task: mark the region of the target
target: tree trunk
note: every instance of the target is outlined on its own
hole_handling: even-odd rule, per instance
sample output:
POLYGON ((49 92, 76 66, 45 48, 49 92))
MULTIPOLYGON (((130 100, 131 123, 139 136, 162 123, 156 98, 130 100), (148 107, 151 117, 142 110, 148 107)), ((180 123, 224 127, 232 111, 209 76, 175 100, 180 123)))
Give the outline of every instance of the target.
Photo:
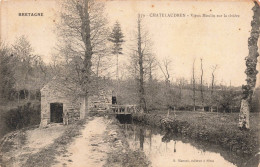
POLYGON ((117 88, 116 93, 116 99, 118 100, 119 86, 119 59, 118 61, 119 57, 117 52, 116 58, 117 56, 117 68, 116 75, 117 85, 116 83, 117 87, 116 90, 117 88))
POLYGON ((213 98, 214 84, 214 70, 212 73, 212 77, 211 90, 211 113, 213 110, 213 98))
POLYGON ((244 98, 241 102, 241 105, 239 119, 239 127, 242 128, 249 129, 249 105, 248 100, 244 100, 244 98))
MULTIPOLYGON (((86 51, 85 49, 84 62, 83 60, 84 66, 84 71, 83 69, 84 77, 84 81, 83 90, 86 96, 85 98, 86 102, 88 102, 89 92, 88 92, 90 84, 91 78, 90 80, 91 74, 91 69, 92 63, 91 61, 93 52, 92 49, 91 41, 90 28, 89 11, 88 0, 85 0, 85 3, 81 6, 82 5, 77 5, 77 6, 79 13, 80 18, 82 22, 81 25, 81 34, 82 40, 84 43, 85 47, 86 51)), ((88 113, 88 107, 86 107, 85 109, 86 111, 84 112, 88 113)))
POLYGON ((200 90, 201 92, 201 97, 202 107, 202 111, 204 111, 204 102, 203 89, 203 71, 202 60, 204 59, 201 59, 201 86, 200 84, 201 88, 200 90))
POLYGON ((80 119, 84 119, 88 112, 88 106, 89 108, 88 102, 88 98, 86 96, 82 96, 81 99, 80 114, 80 119))
POLYGON ((146 103, 145 99, 144 82, 144 75, 143 58, 142 46, 141 29, 141 21, 139 17, 138 19, 138 48, 139 64, 139 72, 140 70, 139 75, 139 101, 141 109, 141 111, 147 112, 146 111, 146 103))
POLYGON ((246 65, 247 67, 245 72, 247 75, 247 85, 243 85, 242 88, 243 92, 243 96, 241 101, 241 105, 239 119, 239 127, 242 129, 249 129, 249 113, 251 108, 250 106, 252 97, 256 82, 256 76, 258 72, 256 69, 257 61, 257 57, 259 56, 257 43, 258 41, 259 36, 260 18, 260 10, 259 5, 255 1, 255 5, 252 9, 254 13, 253 18, 251 22, 252 29, 251 30, 251 34, 248 40, 248 44, 249 54, 246 58, 246 65))
POLYGON ((195 87, 195 69, 194 65, 195 63, 195 59, 193 62, 193 68, 192 72, 193 76, 192 80, 193 86, 193 111, 196 111, 196 102, 195 97, 196 93, 195 90, 196 92, 195 87))

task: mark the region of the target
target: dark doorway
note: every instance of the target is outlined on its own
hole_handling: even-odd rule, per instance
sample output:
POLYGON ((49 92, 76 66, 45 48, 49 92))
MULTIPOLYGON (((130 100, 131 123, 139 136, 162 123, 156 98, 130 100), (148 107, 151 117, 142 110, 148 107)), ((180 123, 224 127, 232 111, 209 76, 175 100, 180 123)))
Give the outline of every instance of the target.
POLYGON ((50 121, 56 123, 62 123, 63 121, 63 104, 61 103, 51 103, 50 105, 50 109, 51 117, 50 121))

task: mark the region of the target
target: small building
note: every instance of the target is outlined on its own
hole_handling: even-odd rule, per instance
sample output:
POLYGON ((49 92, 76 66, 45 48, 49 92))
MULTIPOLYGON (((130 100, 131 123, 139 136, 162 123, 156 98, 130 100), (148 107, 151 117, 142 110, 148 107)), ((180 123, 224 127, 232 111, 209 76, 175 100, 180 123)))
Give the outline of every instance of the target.
POLYGON ((87 103, 86 101, 86 97, 82 94, 78 88, 78 86, 73 83, 65 79, 61 79, 53 78, 50 82, 45 85, 41 90, 41 126, 45 126, 50 123, 63 123, 63 115, 68 112, 69 120, 69 124, 81 119, 85 118, 86 111, 97 109, 95 110, 99 111, 104 111, 109 109, 112 105, 112 95, 111 91, 100 90, 96 95, 90 96, 87 103))

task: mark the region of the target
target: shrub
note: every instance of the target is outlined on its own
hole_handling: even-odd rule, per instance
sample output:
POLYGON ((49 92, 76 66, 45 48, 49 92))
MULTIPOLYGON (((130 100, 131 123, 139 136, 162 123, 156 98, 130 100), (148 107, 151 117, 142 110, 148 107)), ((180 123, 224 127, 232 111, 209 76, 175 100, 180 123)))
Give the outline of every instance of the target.
POLYGON ((30 104, 32 103, 28 103, 22 106, 18 106, 17 108, 9 110, 9 111, 5 113, 4 118, 5 124, 12 130, 19 129, 33 125, 37 125, 40 124, 40 106, 39 104, 33 105, 30 104))

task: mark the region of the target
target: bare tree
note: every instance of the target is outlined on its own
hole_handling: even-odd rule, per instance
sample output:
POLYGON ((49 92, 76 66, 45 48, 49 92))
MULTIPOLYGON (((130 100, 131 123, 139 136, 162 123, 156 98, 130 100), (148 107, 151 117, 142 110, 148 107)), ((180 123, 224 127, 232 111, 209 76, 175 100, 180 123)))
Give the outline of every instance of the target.
POLYGON ((142 18, 138 17, 138 41, 137 43, 138 47, 138 51, 137 51, 139 59, 139 90, 139 94, 140 106, 142 110, 146 112, 146 103, 145 98, 144 81, 144 68, 143 64, 144 60, 144 51, 145 45, 143 48, 142 46, 143 44, 141 32, 141 19, 142 18))
POLYGON ((148 70, 147 68, 148 72, 148 80, 151 81, 154 79, 153 71, 155 70, 157 66, 156 59, 154 55, 150 55, 152 56, 148 56, 147 61, 148 70))
POLYGON ((32 65, 33 59, 37 56, 32 54, 33 50, 33 49, 29 41, 26 36, 21 36, 17 38, 15 42, 12 46, 12 54, 16 57, 15 68, 15 74, 14 74, 16 82, 15 83, 15 87, 18 93, 18 103, 20 100, 20 90, 23 90, 23 93, 26 99, 29 100, 29 99, 26 95, 26 88, 27 90, 29 85, 28 80, 29 77, 32 73, 32 68, 31 63, 32 65))
POLYGON ((111 60, 111 55, 110 55, 106 52, 102 53, 97 54, 95 57, 94 56, 92 61, 93 63, 93 71, 96 75, 98 77, 106 76, 108 72, 107 70, 111 68, 113 63, 111 63, 110 58, 111 60))
POLYGON ((19 36, 15 41, 10 51, 10 54, 12 58, 12 70, 14 74, 15 84, 14 82, 14 87, 16 90, 17 97, 18 99, 18 103, 20 102, 21 92, 23 95, 24 99, 27 99, 27 101, 31 100, 32 95, 36 95, 37 91, 41 88, 47 79, 47 70, 46 66, 42 60, 40 55, 33 54, 33 49, 29 41, 26 36, 19 36))
POLYGON ((215 72, 218 66, 217 65, 213 65, 215 66, 212 66, 212 71, 211 76, 212 74, 211 83, 211 97, 213 95, 215 83, 215 72))
POLYGON ((144 25, 144 20, 139 16, 138 15, 137 22, 137 29, 135 39, 133 40, 133 44, 135 45, 131 46, 130 67, 129 71, 137 82, 139 104, 141 109, 145 112, 147 111, 146 101, 145 96, 145 78, 149 72, 149 57, 151 58, 153 55, 151 49, 152 44, 151 43, 148 32, 145 30, 144 25))
POLYGON ((247 76, 246 82, 247 80, 247 85, 243 85, 242 87, 243 93, 243 97, 242 97, 240 113, 239 120, 239 127, 243 129, 249 129, 249 113, 251 108, 251 104, 253 92, 256 84, 256 76, 258 72, 256 69, 257 63, 257 57, 259 56, 258 49, 258 45, 257 45, 259 37, 260 17, 260 8, 257 2, 253 2, 255 3, 255 5, 252 9, 254 14, 253 15, 253 20, 251 21, 251 25, 252 27, 250 36, 248 40, 248 43, 249 55, 245 58, 247 67, 245 71, 245 72, 247 76))
POLYGON ((51 56, 51 62, 49 64, 49 70, 50 70, 49 74, 51 78, 60 74, 63 70, 60 68, 62 67, 62 63, 64 63, 63 56, 61 56, 57 53, 53 53, 51 56))
POLYGON ((212 71, 211 76, 212 74, 211 83, 211 94, 210 92, 211 96, 211 111, 213 111, 213 107, 212 107, 214 99, 213 95, 214 91, 215 81, 215 72, 218 66, 217 65, 213 65, 215 66, 212 66, 212 71))
POLYGON ((195 59, 193 60, 192 71, 192 83, 193 87, 192 85, 193 94, 193 98, 192 96, 193 102, 193 111, 196 111, 196 89, 195 85, 196 87, 195 83, 196 85, 195 74, 195 59))
POLYGON ((201 80, 200 87, 201 97, 202 107, 203 112, 204 110, 204 97, 203 82, 203 75, 204 71, 203 70, 203 59, 202 58, 200 59, 201 63, 201 75, 200 82, 201 80))
POLYGON ((165 79, 166 87, 169 87, 170 81, 170 77, 169 68, 172 62, 172 61, 165 57, 162 62, 162 64, 158 62, 158 65, 160 69, 163 74, 165 79))
POLYGON ((173 103, 177 100, 175 100, 175 96, 174 93, 171 88, 170 77, 170 69, 172 62, 171 60, 165 57, 162 61, 162 64, 158 62, 158 66, 159 66, 164 76, 165 80, 164 98, 166 103, 166 107, 168 108, 168 115, 169 115, 170 110, 174 109, 174 113, 175 115, 175 106, 172 105, 177 105, 173 103))
POLYGON ((148 81, 146 95, 147 99, 147 108, 153 109, 151 108, 156 108, 156 101, 157 101, 155 97, 158 93, 156 87, 157 82, 156 81, 156 77, 154 71, 156 70, 157 66, 157 61, 154 55, 153 54, 150 56, 148 56, 147 61, 147 70, 146 70, 148 81))
POLYGON ((41 57, 42 56, 36 55, 31 64, 32 71, 31 73, 32 73, 28 79, 28 96, 28 100, 30 100, 31 93, 31 91, 33 96, 34 94, 34 99, 36 100, 37 91, 38 91, 43 87, 46 82, 48 82, 50 78, 49 79, 50 74, 48 72, 47 66, 46 66, 41 57))
MULTIPOLYGON (((71 67, 71 70, 67 69, 68 71, 68 77, 78 85, 82 92, 84 92, 85 99, 85 103, 87 103, 91 88, 91 82, 93 79, 93 74, 95 74, 92 69, 93 61, 92 63, 92 58, 99 55, 98 54, 107 50, 105 43, 107 40, 107 36, 108 32, 106 26, 106 20, 104 16, 103 18, 104 5, 102 2, 98 2, 90 0, 66 0, 62 2, 62 8, 60 13, 61 19, 61 24, 58 25, 59 35, 61 43, 59 46, 59 49, 62 54, 66 56, 66 60, 68 67, 71 67)), ((88 112, 87 106, 84 112, 88 112)))

